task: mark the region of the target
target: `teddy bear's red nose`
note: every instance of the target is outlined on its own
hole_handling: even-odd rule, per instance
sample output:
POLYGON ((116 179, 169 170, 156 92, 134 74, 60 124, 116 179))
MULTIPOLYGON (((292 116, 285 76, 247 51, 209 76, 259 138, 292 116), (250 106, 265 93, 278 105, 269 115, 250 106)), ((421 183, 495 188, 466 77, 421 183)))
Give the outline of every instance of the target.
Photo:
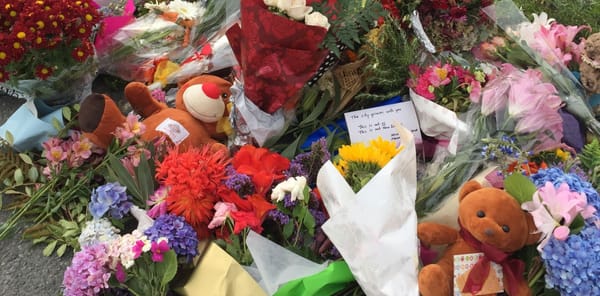
POLYGON ((215 99, 219 99, 220 95, 220 91, 218 87, 215 83, 205 82, 204 84, 203 82, 202 88, 203 92, 210 98, 215 99))

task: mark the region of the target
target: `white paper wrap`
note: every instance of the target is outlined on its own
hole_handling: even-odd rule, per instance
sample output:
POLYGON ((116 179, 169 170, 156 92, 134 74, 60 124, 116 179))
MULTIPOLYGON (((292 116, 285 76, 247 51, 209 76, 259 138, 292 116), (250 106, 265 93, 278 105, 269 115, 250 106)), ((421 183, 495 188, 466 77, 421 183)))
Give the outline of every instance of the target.
POLYGON ((426 135, 441 140, 449 140, 448 149, 449 153, 456 154, 458 147, 459 139, 463 139, 467 136, 469 131, 468 126, 466 123, 459 119, 456 113, 440 105, 417 94, 410 88, 409 93, 417 114, 421 131, 426 135))
POLYGON ((246 242, 260 276, 259 283, 264 290, 271 296, 278 290, 279 286, 293 280, 315 274, 321 272, 328 266, 328 261, 322 264, 318 264, 304 258, 284 248, 251 230, 247 236, 246 242))
POLYGON ((331 218, 321 227, 347 262, 357 281, 367 295, 419 295, 417 281, 418 261, 417 217, 414 209, 416 194, 416 152, 414 139, 410 131, 402 127, 398 127, 404 149, 397 155, 364 186, 356 195, 331 162, 325 163, 318 173, 317 186, 331 218))

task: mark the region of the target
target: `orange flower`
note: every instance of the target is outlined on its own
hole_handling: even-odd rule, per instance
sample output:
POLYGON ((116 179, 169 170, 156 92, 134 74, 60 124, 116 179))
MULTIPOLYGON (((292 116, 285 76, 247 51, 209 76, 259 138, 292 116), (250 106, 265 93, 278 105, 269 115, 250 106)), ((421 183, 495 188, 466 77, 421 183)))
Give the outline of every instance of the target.
POLYGON ((187 222, 194 227, 200 240, 209 237, 208 225, 214 214, 213 209, 216 202, 220 200, 220 192, 227 189, 221 182, 225 177, 225 167, 230 161, 223 150, 212 152, 209 144, 199 149, 192 149, 180 154, 177 149, 172 149, 161 163, 157 167, 156 177, 162 185, 171 187, 166 200, 168 211, 173 214, 184 217, 187 222))
MULTIPOLYGON (((525 173, 525 175, 529 176, 529 175, 537 173, 539 169, 544 169, 548 168, 547 164, 543 161, 539 164, 536 163, 532 161, 526 163, 522 163, 519 165, 520 171, 525 173)), ((519 162, 515 161, 509 165, 506 171, 510 173, 514 172, 517 166, 518 163, 519 162)))

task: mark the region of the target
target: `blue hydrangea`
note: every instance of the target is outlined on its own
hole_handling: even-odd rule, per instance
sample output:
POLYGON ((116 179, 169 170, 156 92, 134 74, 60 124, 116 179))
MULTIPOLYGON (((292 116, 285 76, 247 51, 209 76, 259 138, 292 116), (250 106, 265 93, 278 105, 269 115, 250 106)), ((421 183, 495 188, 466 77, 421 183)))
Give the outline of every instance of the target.
POLYGON ((188 261, 197 255, 198 239, 197 234, 191 226, 180 216, 169 214, 165 214, 157 218, 152 226, 143 233, 152 241, 156 241, 160 238, 163 237, 167 238, 169 247, 174 250, 177 255, 186 257, 188 261))
MULTIPOLYGON (((545 264, 547 273, 545 277, 546 285, 557 290, 563 295, 600 295, 600 247, 600 229, 593 223, 599 217, 595 217, 587 220, 585 225, 580 233, 569 236, 564 242, 552 237, 542 251, 541 256, 545 264)), ((549 168, 532 175, 531 178, 538 188, 551 181, 556 188, 565 181, 571 190, 586 194, 588 203, 600 210, 600 196, 590 183, 575 173, 566 173, 559 168, 549 168)))
POLYGON ((95 188, 92 192, 91 201, 89 205, 90 212, 94 218, 98 219, 102 217, 107 213, 114 218, 121 219, 127 213, 128 213, 132 205, 126 192, 126 187, 120 185, 120 184, 116 182, 114 183, 108 183, 95 188))

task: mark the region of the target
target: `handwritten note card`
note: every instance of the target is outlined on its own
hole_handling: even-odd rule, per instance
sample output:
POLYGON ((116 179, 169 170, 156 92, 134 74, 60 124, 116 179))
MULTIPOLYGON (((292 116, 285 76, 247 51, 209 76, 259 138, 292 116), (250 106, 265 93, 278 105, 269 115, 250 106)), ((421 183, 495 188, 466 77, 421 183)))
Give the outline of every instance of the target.
POLYGON ((366 143, 380 136, 384 139, 394 141, 400 144, 400 135, 394 125, 401 125, 412 132, 415 138, 415 143, 420 144, 422 141, 418 122, 412 102, 402 102, 394 104, 355 111, 345 113, 345 118, 348 128, 351 143, 355 143, 362 142, 366 143))

